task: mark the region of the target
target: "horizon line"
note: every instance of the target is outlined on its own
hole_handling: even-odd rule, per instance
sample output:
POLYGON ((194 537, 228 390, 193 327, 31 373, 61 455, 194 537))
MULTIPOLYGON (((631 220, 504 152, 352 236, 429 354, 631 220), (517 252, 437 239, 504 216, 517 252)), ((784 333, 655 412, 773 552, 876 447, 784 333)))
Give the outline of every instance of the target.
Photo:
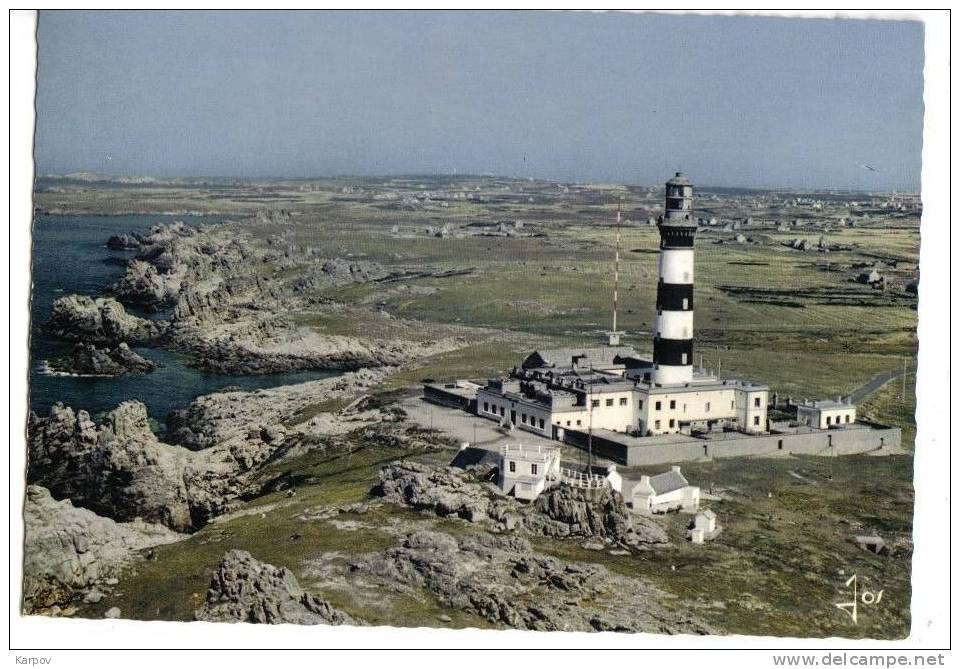
MULTIPOLYGON (((617 181, 608 179, 599 179, 566 181, 553 178, 500 174, 489 172, 465 172, 461 173, 439 172, 407 172, 359 174, 353 173, 300 176, 287 175, 255 176, 203 174, 174 174, 162 175, 129 173, 115 174, 86 170, 79 170, 66 173, 34 173, 34 185, 41 179, 56 179, 82 181, 73 175, 86 175, 97 178, 89 181, 110 183, 120 179, 191 180, 289 181, 304 181, 348 179, 431 178, 472 178, 543 182, 561 185, 584 185, 601 184, 628 188, 662 186, 663 181, 648 183, 617 181)), ((920 195, 922 191, 922 183, 917 186, 867 189, 862 187, 844 186, 751 185, 718 184, 698 182, 697 188, 720 189, 737 189, 779 191, 809 191, 881 193, 903 192, 920 195)))

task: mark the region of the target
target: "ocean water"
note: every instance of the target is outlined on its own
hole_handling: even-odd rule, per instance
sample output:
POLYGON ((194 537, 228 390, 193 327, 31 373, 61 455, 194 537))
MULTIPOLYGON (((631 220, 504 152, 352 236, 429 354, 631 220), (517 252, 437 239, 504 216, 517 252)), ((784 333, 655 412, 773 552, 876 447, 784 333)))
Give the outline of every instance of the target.
MULTIPOLYGON (((72 377, 50 374, 46 368, 46 361, 64 354, 74 345, 50 336, 45 329, 54 300, 70 293, 101 296, 104 288, 124 274, 126 261, 136 253, 108 249, 105 244, 110 235, 133 231, 145 232, 155 223, 181 220, 187 223, 216 222, 219 218, 180 216, 65 216, 38 215, 34 226, 33 269, 33 285, 31 307, 29 395, 31 410, 44 415, 57 400, 95 415, 114 409, 121 401, 135 399, 144 402, 152 418, 163 424, 169 412, 186 406, 197 396, 229 388, 252 390, 330 377, 340 373, 335 371, 315 371, 249 376, 214 374, 190 368, 188 356, 160 349, 136 347, 136 352, 162 365, 157 371, 146 375, 130 374, 115 378, 72 377)), ((128 307, 131 313, 150 318, 163 318, 166 313, 147 313, 128 307)))

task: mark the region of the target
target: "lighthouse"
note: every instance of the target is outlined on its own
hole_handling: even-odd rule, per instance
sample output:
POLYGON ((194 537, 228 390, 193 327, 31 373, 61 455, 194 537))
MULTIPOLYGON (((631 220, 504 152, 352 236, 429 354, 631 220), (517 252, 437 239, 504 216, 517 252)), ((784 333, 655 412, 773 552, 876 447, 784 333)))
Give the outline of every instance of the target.
POLYGON ((660 236, 660 259, 656 303, 657 312, 653 354, 653 383, 660 385, 675 385, 690 383, 693 377, 693 313, 694 245, 697 223, 693 216, 693 185, 683 173, 678 172, 665 185, 665 213, 658 221, 660 236))

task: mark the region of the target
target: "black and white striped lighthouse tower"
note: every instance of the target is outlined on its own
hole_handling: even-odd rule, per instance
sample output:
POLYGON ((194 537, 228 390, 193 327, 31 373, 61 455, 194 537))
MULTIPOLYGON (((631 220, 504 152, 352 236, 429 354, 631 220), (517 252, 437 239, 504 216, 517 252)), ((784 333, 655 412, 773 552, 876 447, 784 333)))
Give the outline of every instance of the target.
POLYGON ((683 173, 677 172, 675 177, 666 182, 665 213, 658 221, 661 243, 659 274, 656 303, 657 313, 653 358, 654 364, 653 383, 667 385, 690 383, 693 376, 693 295, 694 273, 694 240, 698 225, 693 216, 693 185, 683 173))

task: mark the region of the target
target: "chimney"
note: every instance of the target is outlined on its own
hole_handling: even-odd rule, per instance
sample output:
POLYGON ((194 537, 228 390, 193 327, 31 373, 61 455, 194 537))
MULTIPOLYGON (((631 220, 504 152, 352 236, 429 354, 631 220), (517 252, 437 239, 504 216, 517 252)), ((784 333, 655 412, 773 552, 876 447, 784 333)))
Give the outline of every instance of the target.
POLYGON ((671 467, 671 471, 679 474, 681 469, 681 467, 677 465, 675 465, 671 467))

